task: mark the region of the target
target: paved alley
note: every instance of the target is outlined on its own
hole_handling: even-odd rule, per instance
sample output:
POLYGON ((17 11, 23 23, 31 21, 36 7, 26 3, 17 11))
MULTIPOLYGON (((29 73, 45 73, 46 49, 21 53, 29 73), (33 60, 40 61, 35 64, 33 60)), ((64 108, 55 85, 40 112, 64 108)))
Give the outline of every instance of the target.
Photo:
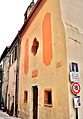
POLYGON ((16 117, 10 116, 7 114, 5 113, 7 112, 2 112, 0 109, 0 119, 20 119, 22 118, 18 118, 16 117))

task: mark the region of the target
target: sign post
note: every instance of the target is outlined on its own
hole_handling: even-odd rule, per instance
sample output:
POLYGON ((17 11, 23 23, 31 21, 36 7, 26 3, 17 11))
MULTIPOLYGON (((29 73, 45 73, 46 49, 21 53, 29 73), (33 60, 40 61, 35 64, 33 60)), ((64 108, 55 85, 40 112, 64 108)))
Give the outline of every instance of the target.
POLYGON ((76 119, 78 119, 78 108, 80 105, 80 96, 75 95, 77 96, 74 98, 74 106, 76 110, 76 119))
POLYGON ((80 90, 80 84, 78 82, 74 82, 73 84, 72 82, 72 93, 76 95, 76 97, 74 99, 74 106, 76 110, 76 119, 78 119, 78 108, 80 105, 80 95, 78 98, 77 94, 79 94, 80 90))
POLYGON ((71 88, 72 92, 76 97, 74 99, 74 106, 76 110, 76 119, 78 119, 78 108, 80 105, 80 96, 77 96, 78 93, 79 95, 80 89, 80 83, 79 85, 80 81, 80 75, 78 67, 78 63, 77 63, 73 61, 71 63, 70 79, 70 80, 72 84, 71 88))

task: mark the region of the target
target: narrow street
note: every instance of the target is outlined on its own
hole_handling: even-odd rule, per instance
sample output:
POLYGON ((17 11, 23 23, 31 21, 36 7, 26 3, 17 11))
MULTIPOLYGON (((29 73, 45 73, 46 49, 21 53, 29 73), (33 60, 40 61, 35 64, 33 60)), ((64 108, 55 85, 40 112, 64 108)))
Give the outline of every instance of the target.
POLYGON ((15 116, 10 116, 7 114, 5 114, 7 113, 0 110, 0 119, 20 119, 22 118, 13 117, 15 116))

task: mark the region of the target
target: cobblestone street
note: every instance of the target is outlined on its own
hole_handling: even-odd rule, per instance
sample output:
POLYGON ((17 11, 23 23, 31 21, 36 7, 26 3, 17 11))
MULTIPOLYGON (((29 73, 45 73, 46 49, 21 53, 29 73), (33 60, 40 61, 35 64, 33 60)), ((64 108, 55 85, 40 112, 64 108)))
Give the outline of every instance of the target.
POLYGON ((13 117, 15 116, 10 116, 7 114, 5 113, 7 112, 2 112, 0 109, 0 119, 20 119, 22 118, 13 117))

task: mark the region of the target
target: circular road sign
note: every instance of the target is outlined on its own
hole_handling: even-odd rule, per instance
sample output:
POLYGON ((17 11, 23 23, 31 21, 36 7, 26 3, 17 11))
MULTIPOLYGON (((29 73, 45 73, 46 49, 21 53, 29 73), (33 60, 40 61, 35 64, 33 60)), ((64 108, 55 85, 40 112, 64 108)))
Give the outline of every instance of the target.
POLYGON ((74 82, 73 84, 72 82, 72 93, 74 94, 78 94, 80 91, 80 84, 78 82, 74 82))

